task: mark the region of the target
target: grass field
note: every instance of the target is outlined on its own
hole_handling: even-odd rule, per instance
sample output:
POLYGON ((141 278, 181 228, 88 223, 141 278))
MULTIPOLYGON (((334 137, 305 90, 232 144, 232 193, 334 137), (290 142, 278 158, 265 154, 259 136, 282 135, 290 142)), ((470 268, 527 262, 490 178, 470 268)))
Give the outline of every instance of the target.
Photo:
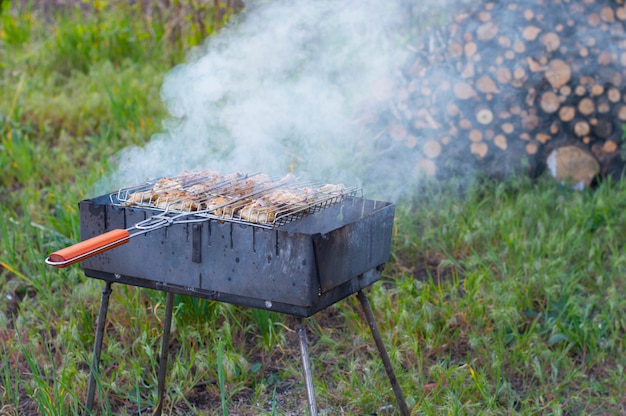
MULTIPOLYGON (((518 178, 500 182, 482 181, 461 192, 449 184, 428 184, 417 199, 398 201, 391 256, 383 278, 367 292, 407 401, 415 415, 538 415, 610 415, 626 413, 625 350, 626 292, 626 183, 603 183, 595 190, 574 191, 546 178, 518 178)), ((223 24, 230 14, 207 9, 185 14, 176 8, 149 10, 122 2, 95 2, 95 10, 61 9, 44 16, 39 8, 26 8, 15 14, 5 0, 0 18, 0 405, 0 415, 64 415, 80 413, 84 408, 102 282, 84 277, 78 265, 59 271, 43 264, 47 253, 79 240, 77 202, 87 196, 96 181, 111 168, 111 157, 127 145, 143 143, 160 128, 165 112, 158 94, 165 74, 193 46, 223 24)), ((264 311, 176 296, 165 414, 218 415, 305 414, 306 399, 294 319, 264 311)), ((393 415, 394 398, 357 300, 351 297, 306 320, 320 414, 337 415, 393 415)), ((156 401, 156 382, 165 298, 161 292, 113 286, 98 388, 97 414, 149 414, 156 401)), ((177 2, 180 8, 196 3, 177 2)))

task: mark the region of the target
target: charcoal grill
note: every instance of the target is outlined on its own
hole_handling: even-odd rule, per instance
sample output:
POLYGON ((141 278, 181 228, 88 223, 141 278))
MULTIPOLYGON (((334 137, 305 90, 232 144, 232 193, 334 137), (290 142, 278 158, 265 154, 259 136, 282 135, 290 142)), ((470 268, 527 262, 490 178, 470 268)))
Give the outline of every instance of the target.
MULTIPOLYGON (((306 333, 301 320, 353 294, 358 296, 402 414, 409 412, 363 289, 380 279, 384 265, 389 255, 395 207, 393 203, 364 199, 358 190, 343 187, 309 186, 289 177, 278 180, 257 179, 253 186, 241 187, 257 176, 239 175, 226 181, 216 179, 208 192, 205 187, 202 198, 174 192, 172 187, 156 196, 152 192, 158 185, 154 182, 85 200, 79 202, 81 243, 52 254, 45 261, 52 266, 63 267, 80 261, 86 276, 103 280, 105 284, 101 300, 86 407, 92 411, 95 392, 95 375, 98 370, 109 298, 114 282, 164 291, 167 296, 158 383, 159 401, 154 413, 160 416, 163 402, 170 328, 174 294, 187 295, 291 315, 299 318, 298 331, 310 415, 317 415, 306 333), (283 205, 269 214, 241 217, 237 213, 245 203, 273 192, 277 189, 305 190, 308 202, 283 205), (223 197, 237 187, 238 197, 209 206, 207 194, 223 197)), ((187 190, 198 184, 198 174, 188 174, 175 180, 187 190)))

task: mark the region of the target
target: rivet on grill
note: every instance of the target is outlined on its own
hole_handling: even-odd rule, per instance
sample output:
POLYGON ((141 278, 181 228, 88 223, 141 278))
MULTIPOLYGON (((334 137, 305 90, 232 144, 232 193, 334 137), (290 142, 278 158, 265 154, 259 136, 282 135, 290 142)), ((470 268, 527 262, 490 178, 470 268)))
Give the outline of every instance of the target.
POLYGON ((265 301, 265 306, 267 309, 271 309, 272 307, 272 302, 268 300, 265 301))

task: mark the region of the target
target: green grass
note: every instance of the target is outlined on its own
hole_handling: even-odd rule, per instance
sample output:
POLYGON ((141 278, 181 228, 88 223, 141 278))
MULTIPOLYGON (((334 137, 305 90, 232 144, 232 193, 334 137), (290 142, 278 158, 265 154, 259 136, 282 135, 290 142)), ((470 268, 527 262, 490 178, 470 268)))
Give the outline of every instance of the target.
MULTIPOLYGON (((500 183, 482 182, 460 192, 450 184, 426 185, 416 200, 398 204, 391 257, 383 279, 367 292, 403 390, 414 414, 522 414, 618 414, 626 412, 624 331, 626 327, 626 256, 622 255, 626 232, 626 184, 602 183, 597 189, 577 192, 544 178, 536 180, 514 179, 500 183)), ((207 32, 220 24, 207 9, 203 24, 190 17, 180 26, 167 11, 149 21, 136 6, 103 2, 101 10, 81 11, 83 23, 78 24, 76 8, 45 18, 33 10, 10 11, 4 2, 0 35, 0 414, 74 414, 83 410, 102 283, 85 277, 77 265, 61 271, 43 265, 47 252, 79 240, 77 203, 109 168, 109 158, 125 146, 143 143, 158 130, 165 113, 157 95, 164 75, 207 32), (182 33, 173 43, 169 34, 182 33)), ((176 296, 165 409, 168 414, 270 414, 303 413, 305 394, 294 318, 192 298, 176 296)), ((357 300, 352 297, 306 320, 318 403, 321 414, 394 414, 394 398, 357 300)), ((165 298, 161 292, 114 285, 98 383, 97 410, 103 414, 148 414, 155 403, 159 353, 165 298)))

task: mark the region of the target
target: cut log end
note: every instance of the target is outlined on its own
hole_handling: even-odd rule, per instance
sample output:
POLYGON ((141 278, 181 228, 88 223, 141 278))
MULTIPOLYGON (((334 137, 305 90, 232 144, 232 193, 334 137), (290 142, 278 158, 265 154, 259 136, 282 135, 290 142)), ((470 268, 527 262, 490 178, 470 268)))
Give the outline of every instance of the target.
POLYGON ((424 177, 435 177, 437 170, 436 165, 434 161, 427 159, 422 159, 415 164, 415 169, 418 175, 424 177))
POLYGON ((600 173, 600 165, 595 156, 588 151, 578 146, 570 145, 557 148, 551 151, 547 158, 547 166, 552 177, 563 183, 567 183, 579 189, 590 186, 595 177, 600 173))
POLYGON ((474 154, 480 158, 484 158, 487 154, 489 149, 487 144, 484 142, 472 142, 470 146, 470 150, 472 154, 474 154))

